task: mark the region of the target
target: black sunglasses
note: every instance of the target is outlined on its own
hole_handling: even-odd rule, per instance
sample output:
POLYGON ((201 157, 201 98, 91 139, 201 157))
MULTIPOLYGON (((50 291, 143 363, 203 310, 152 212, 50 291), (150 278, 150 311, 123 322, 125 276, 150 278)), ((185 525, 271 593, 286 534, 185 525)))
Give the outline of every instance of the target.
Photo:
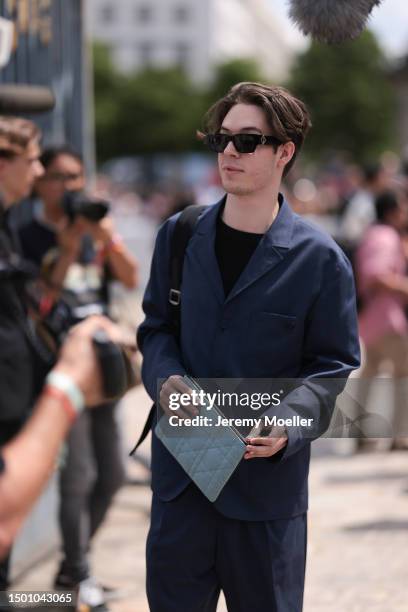
POLYGON ((247 133, 230 134, 220 133, 213 134, 207 134, 204 138, 203 142, 213 151, 218 153, 222 153, 230 142, 232 141, 237 152, 242 153, 253 153, 258 145, 279 145, 283 143, 280 140, 272 136, 266 136, 261 134, 247 133))

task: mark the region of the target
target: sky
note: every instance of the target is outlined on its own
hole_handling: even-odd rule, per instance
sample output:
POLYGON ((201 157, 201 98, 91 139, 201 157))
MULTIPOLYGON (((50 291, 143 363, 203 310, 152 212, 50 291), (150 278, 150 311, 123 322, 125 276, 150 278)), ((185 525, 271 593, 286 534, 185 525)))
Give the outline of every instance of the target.
MULTIPOLYGON (((407 0, 384 0, 380 6, 373 9, 370 21, 370 27, 376 34, 380 43, 387 55, 391 57, 397 57, 408 53, 408 4, 407 0)), ((286 36, 296 48, 301 49, 307 45, 307 39, 293 26, 288 17, 288 0, 268 0, 272 6, 282 18, 281 20, 286 30, 286 36)))

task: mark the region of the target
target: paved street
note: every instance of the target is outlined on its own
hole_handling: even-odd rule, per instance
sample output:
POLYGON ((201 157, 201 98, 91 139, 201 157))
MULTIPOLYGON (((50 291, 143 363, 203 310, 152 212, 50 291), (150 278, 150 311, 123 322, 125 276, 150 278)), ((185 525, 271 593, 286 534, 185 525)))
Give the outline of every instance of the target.
MULTIPOLYGON (((408 564, 408 453, 381 453, 360 455, 356 457, 333 455, 335 446, 339 451, 339 442, 324 440, 316 444, 310 479, 311 505, 309 516, 309 544, 305 612, 408 612, 407 570, 408 564)), ((150 495, 149 488, 142 486, 126 486, 118 496, 106 523, 97 536, 93 553, 93 563, 96 575, 105 583, 122 588, 123 598, 111 603, 112 612, 148 612, 144 591, 144 546, 148 526, 150 495)), ((135 440, 149 406, 149 401, 142 389, 138 388, 129 395, 124 406, 126 427, 127 447, 135 440)), ((29 589, 49 589, 57 564, 57 555, 54 555, 18 581, 14 588, 29 589)), ((131 462, 129 471, 134 477, 145 478, 144 470, 131 462)), ((225 605, 220 601, 219 612, 225 612, 225 605)))

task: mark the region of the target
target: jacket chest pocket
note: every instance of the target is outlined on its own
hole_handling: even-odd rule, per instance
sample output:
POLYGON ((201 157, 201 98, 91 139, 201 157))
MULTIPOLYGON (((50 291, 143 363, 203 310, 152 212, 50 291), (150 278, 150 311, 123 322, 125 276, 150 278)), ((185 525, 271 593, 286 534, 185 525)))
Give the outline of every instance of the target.
POLYGON ((301 358, 301 353, 303 334, 303 326, 301 320, 295 316, 269 312, 259 312, 253 314, 250 319, 249 330, 249 345, 256 356, 257 362, 269 370, 271 368, 276 371, 282 371, 297 366, 301 358))

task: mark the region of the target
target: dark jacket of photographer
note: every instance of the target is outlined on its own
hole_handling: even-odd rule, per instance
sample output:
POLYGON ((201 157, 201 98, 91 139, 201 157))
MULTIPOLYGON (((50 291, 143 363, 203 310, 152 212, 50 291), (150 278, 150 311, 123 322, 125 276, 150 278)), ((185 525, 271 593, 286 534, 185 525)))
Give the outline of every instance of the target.
POLYGON ((35 375, 35 370, 39 360, 35 347, 35 339, 27 318, 23 300, 25 273, 24 266, 14 251, 11 239, 5 225, 5 215, 0 203, 0 446, 12 437, 21 427, 28 415, 35 393, 34 387, 35 375))

